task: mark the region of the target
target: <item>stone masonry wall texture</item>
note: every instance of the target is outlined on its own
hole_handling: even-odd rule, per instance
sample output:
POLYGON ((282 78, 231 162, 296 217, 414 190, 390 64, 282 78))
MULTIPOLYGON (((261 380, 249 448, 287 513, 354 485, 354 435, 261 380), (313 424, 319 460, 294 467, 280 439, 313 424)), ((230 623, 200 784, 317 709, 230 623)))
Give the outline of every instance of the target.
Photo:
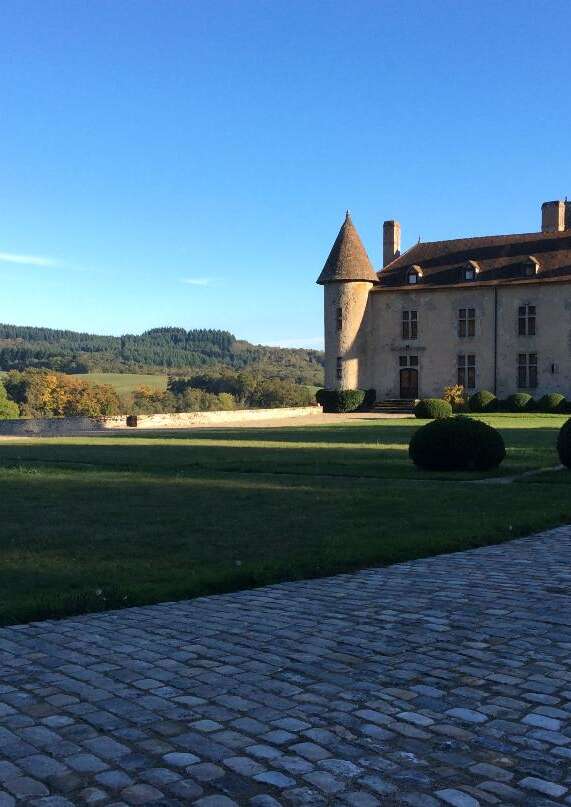
POLYGON ((48 418, 23 418, 15 420, 0 420, 0 435, 9 436, 61 436, 110 430, 125 429, 132 431, 143 429, 182 429, 200 425, 219 425, 303 417, 323 414, 322 406, 310 406, 308 407, 287 407, 281 408, 157 414, 137 416, 137 427, 128 427, 126 415, 100 418, 76 417, 48 418))
POLYGON ((571 805, 571 527, 562 527, 532 537, 495 546, 319 580, 288 583, 237 593, 0 629, 0 806, 65 807, 72 805, 195 805, 210 807, 297 805, 408 805, 412 807, 519 805, 571 805))
MULTIPOLYGON (((449 289, 426 291, 419 287, 412 291, 373 293, 363 325, 367 338, 366 348, 358 358, 366 376, 361 380, 362 386, 376 388, 378 399, 399 397, 399 356, 412 354, 418 357, 419 397, 440 397, 445 387, 457 381, 457 354, 473 354, 476 358, 476 387, 471 391, 494 388, 494 289, 482 287, 449 289), (459 338, 458 333, 458 311, 462 308, 475 308, 476 332, 474 337, 459 338), (405 341, 401 338, 402 310, 416 310, 418 317, 418 339, 405 341)), ((561 392, 571 399, 571 284, 526 285, 498 288, 497 396, 505 397, 517 391, 517 366, 519 353, 536 353, 538 364, 538 387, 527 391, 537 398, 549 392, 561 392), (518 307, 527 304, 535 305, 537 317, 537 334, 533 336, 518 336, 518 307), (551 371, 554 364, 558 367, 556 375, 551 371)))

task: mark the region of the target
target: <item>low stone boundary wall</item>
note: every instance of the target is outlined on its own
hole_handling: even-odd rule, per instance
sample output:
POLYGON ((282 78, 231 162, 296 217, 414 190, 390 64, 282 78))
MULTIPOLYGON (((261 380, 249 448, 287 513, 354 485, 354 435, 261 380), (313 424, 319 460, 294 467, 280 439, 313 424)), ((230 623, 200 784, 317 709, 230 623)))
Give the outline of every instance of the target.
POLYGON ((0 435, 9 436, 66 436, 112 430, 168 429, 189 428, 195 426, 220 425, 230 425, 239 423, 302 417, 322 414, 323 410, 321 406, 199 412, 108 417, 99 419, 84 417, 40 418, 9 420, 0 420, 0 435))

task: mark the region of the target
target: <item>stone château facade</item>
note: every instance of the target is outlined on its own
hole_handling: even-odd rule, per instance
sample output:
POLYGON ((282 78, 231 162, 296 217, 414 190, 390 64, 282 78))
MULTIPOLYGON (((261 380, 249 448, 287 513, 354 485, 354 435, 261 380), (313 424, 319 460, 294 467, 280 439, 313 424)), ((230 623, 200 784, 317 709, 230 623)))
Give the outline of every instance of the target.
POLYGON ((542 231, 537 233, 469 238, 416 244, 400 254, 400 223, 387 220, 383 226, 383 269, 375 272, 348 213, 317 282, 325 287, 325 386, 330 389, 375 388, 378 400, 441 397, 444 387, 460 382, 469 394, 486 388, 502 398, 521 390, 538 397, 549 392, 559 392, 571 399, 571 202, 555 201, 542 205, 542 231))

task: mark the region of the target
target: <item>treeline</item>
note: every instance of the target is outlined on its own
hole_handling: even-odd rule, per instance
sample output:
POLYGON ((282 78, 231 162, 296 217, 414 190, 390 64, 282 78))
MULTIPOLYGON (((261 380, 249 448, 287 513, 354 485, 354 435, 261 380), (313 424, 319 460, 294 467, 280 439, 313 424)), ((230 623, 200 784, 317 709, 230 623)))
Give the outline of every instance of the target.
POLYGON ((163 392, 142 387, 133 394, 132 412, 140 414, 226 410, 250 408, 269 408, 305 406, 315 403, 314 395, 307 387, 278 379, 267 379, 252 373, 226 371, 222 373, 210 372, 193 375, 186 378, 169 378, 167 390, 163 392))
POLYGON ((0 415, 0 417, 39 417, 80 416, 97 417, 119 414, 122 409, 122 403, 116 390, 110 385, 90 384, 80 376, 72 376, 52 371, 45 371, 34 369, 29 369, 22 372, 14 370, 9 372, 2 380, 2 387, 5 391, 8 401, 13 404, 11 414, 0 415))
POLYGON ((111 372, 162 372, 175 375, 187 375, 201 368, 244 370, 252 370, 267 378, 287 380, 300 384, 321 385, 323 381, 323 355, 320 351, 256 346, 238 339, 227 331, 211 329, 188 329, 170 327, 154 328, 140 335, 104 336, 54 329, 0 324, 0 370, 24 370, 28 368, 48 369, 66 373, 111 372))
POLYGON ((315 401, 309 388, 279 379, 269 379, 247 372, 242 373, 226 370, 222 375, 216 372, 204 373, 184 378, 171 377, 166 391, 157 391, 143 386, 130 395, 121 396, 111 385, 92 384, 80 375, 73 376, 53 371, 34 368, 23 371, 13 370, 7 373, 0 385, 0 418, 77 416, 100 417, 121 414, 146 414, 238 409, 243 408, 271 408, 309 405, 315 401))

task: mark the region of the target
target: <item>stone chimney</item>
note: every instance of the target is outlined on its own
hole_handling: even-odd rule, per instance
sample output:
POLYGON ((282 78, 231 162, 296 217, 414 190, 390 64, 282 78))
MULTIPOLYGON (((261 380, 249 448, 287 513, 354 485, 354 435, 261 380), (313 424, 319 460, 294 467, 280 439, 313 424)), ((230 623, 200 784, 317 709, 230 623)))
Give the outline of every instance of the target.
POLYGON ((394 220, 388 220, 383 223, 383 266, 385 266, 400 255, 401 235, 401 226, 399 222, 394 220))
POLYGON ((563 231, 571 225, 571 212, 569 204, 565 201, 556 201, 546 202, 542 204, 542 232, 546 233, 563 231))

